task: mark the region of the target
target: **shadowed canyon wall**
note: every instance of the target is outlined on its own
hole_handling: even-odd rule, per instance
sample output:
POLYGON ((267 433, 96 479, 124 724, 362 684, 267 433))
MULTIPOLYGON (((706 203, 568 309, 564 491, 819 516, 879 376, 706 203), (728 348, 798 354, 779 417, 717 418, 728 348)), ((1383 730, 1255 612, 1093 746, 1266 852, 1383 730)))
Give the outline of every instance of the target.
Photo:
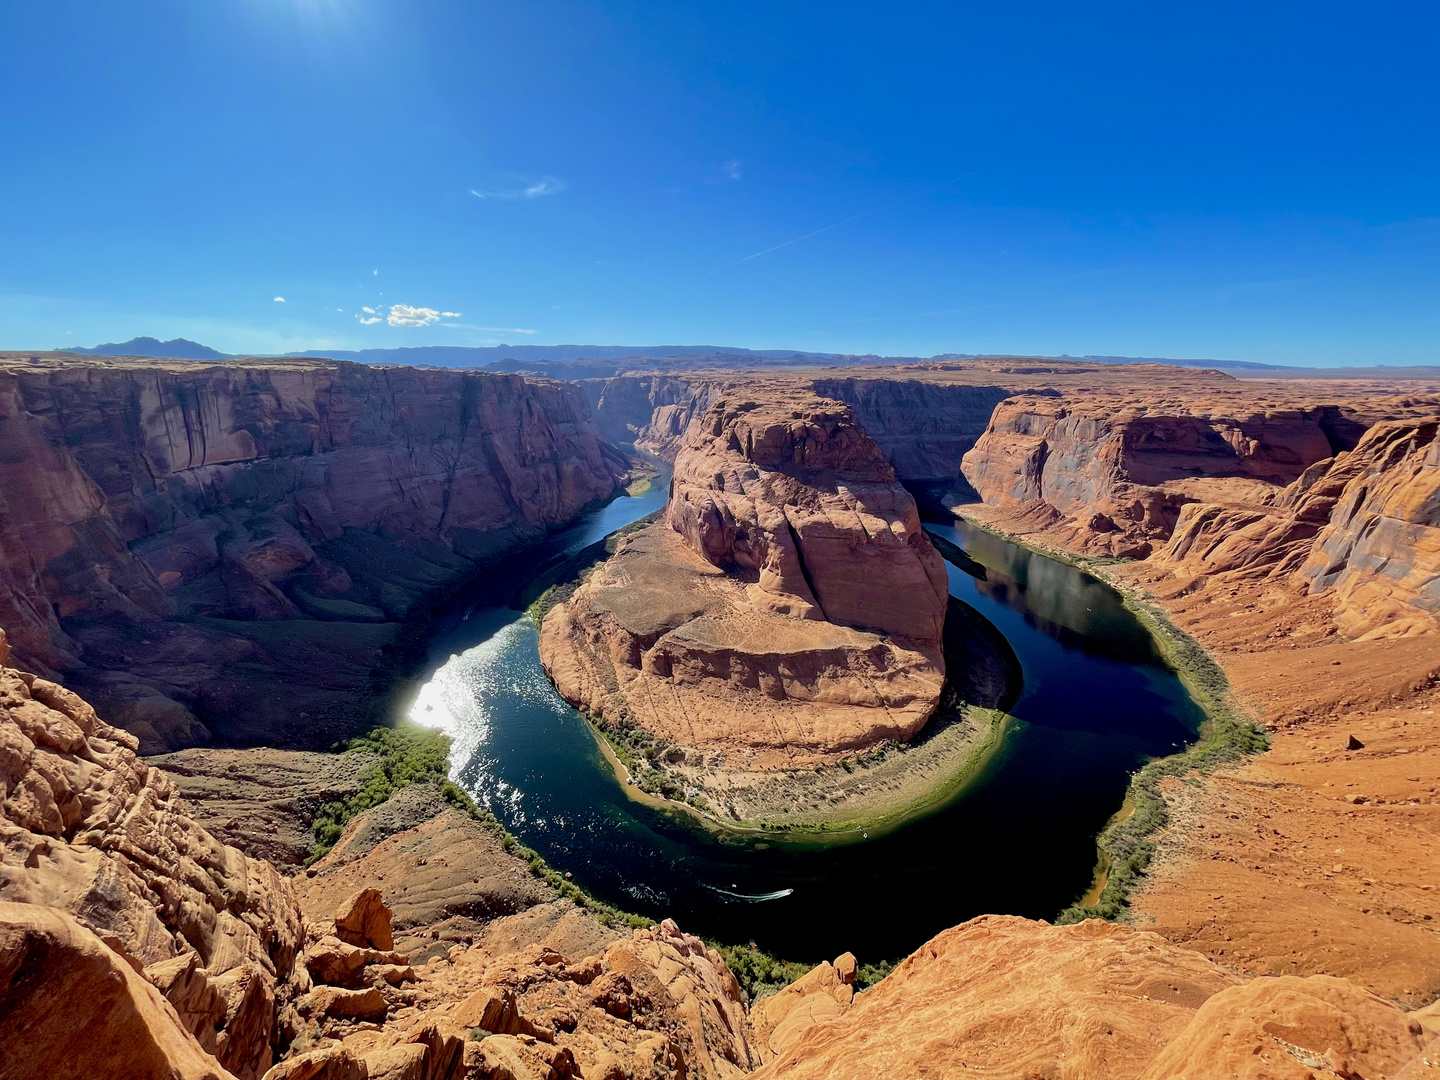
POLYGON ((191 744, 213 727, 228 738, 284 742, 305 736, 275 726, 275 682, 294 684, 286 712, 336 711, 329 691, 345 691, 350 709, 371 691, 369 673, 404 621, 428 595, 567 521, 588 504, 612 494, 627 463, 598 436, 585 398, 573 385, 454 371, 374 368, 352 363, 266 362, 212 366, 138 361, 101 364, 12 358, 0 364, 0 553, 5 557, 1 615, 18 655, 36 671, 64 671, 123 726, 134 726, 147 750, 191 744))

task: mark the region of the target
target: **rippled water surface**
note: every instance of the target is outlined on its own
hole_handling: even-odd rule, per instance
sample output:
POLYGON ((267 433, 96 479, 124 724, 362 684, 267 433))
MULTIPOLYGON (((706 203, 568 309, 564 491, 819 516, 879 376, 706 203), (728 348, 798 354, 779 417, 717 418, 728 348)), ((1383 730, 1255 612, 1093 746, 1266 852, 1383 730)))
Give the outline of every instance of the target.
MULTIPOLYGON (((526 614, 506 607, 470 608, 463 596, 439 622, 431 673, 418 688, 410 716, 453 735, 454 778, 523 840, 606 902, 652 915, 671 914, 688 930, 725 941, 752 941, 792 959, 817 960, 851 949, 865 962, 898 958, 943 928, 987 911, 1050 918, 1087 887, 1095 859, 1094 836, 1120 804, 1129 773, 1148 757, 1173 752, 1193 737, 1203 717, 1175 676, 1160 663, 1148 635, 1108 586, 1073 568, 959 523, 928 528, 964 549, 984 570, 984 581, 949 565, 951 592, 985 615, 1009 640, 1024 668, 1025 687, 1003 745, 980 780, 943 809, 885 835, 820 846, 719 838, 685 819, 628 800, 580 716, 554 692, 538 660, 536 629, 526 614)), ((554 542, 557 550, 575 551, 663 505, 666 476, 646 496, 617 500, 554 542)))

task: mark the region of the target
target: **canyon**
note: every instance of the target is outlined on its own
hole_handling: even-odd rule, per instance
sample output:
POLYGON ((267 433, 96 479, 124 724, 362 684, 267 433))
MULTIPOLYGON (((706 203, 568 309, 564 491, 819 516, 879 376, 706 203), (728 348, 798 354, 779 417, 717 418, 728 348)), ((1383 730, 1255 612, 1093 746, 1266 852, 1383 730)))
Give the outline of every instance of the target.
POLYGON ((3 558, 1 673, 0 1058, 45 1075, 119 1075, 54 1003, 84 1000, 127 1038, 133 1071, 224 1077, 778 1076, 1424 1077, 1440 1058, 1440 897, 1437 581, 1440 396, 1422 384, 1240 380, 1204 370, 1012 360, 756 375, 643 373, 574 384, 314 362, 195 365, 9 357, 0 366, 0 554, 3 558), (355 790, 355 769, 302 751, 348 733, 406 625, 436 592, 511 559, 621 484, 631 465, 609 443, 630 443, 675 462, 666 518, 629 538, 545 619, 541 644, 561 692, 596 714, 648 724, 690 756, 741 755, 781 772, 922 730, 955 663, 942 649, 945 585, 917 512, 948 511, 1083 565, 1190 634, 1220 664, 1232 702, 1268 729, 1269 751, 1163 781, 1164 814, 1120 925, 1092 919, 1066 926, 988 915, 943 932, 862 993, 843 954, 776 994, 751 1003, 717 951, 672 924, 620 927, 535 874, 498 833, 419 785, 357 815, 326 857, 305 869, 304 832, 315 803, 355 790))
POLYGON ((354 363, 280 360, 228 366, 124 358, 78 364, 41 356, 0 353, 0 619, 25 665, 82 691, 114 721, 137 735, 146 754, 209 742, 327 747, 371 717, 375 674, 401 647, 402 628, 423 613, 434 596, 535 542, 588 505, 614 494, 629 464, 596 433, 583 397, 569 385, 453 371, 371 368, 354 363))

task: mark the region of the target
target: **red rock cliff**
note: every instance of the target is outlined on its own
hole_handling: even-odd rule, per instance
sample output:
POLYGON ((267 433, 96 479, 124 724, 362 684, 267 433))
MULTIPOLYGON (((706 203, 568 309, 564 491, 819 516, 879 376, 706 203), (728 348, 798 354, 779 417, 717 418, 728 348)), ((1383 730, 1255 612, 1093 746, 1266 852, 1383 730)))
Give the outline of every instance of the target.
POLYGON ((922 531, 913 498, 901 487, 881 450, 841 403, 792 395, 769 403, 736 396, 719 401, 691 425, 677 460, 666 519, 695 552, 717 567, 733 567, 756 578, 759 590, 778 604, 811 618, 927 642, 939 641, 949 591, 943 562, 922 531))
MULTIPOLYGON (((99 362, 11 357, 0 364, 0 617, 10 625, 15 651, 36 670, 72 672, 121 724, 137 723, 149 750, 205 737, 194 716, 224 723, 252 706, 233 697, 248 680, 223 674, 224 663, 287 661, 248 638, 243 623, 325 621, 357 625, 329 635, 334 679, 364 682, 379 648, 394 635, 377 626, 403 619, 421 596, 568 520, 585 505, 612 492, 625 465, 598 437, 585 398, 571 385, 456 371, 374 368, 352 363, 264 361, 219 365, 134 361, 99 362), (165 624, 175 614, 231 620, 225 627, 165 624)), ((291 657, 315 647, 299 628, 277 631, 291 657)))
POLYGON ((924 726, 939 701, 945 669, 940 640, 949 593, 944 566, 919 525, 915 505, 880 451, 842 404, 786 389, 783 394, 729 392, 690 424, 678 455, 666 520, 635 535, 543 621, 540 656, 564 697, 600 718, 639 725, 675 745, 676 760, 746 775, 735 783, 749 785, 760 774, 827 761, 890 739, 909 739, 924 726))
POLYGON ((1237 484, 1281 485, 1295 480, 1309 467, 1334 453, 1322 408, 1227 411, 1219 404, 1212 410, 1203 402, 1136 401, 1098 395, 1092 400, 1031 396, 1015 397, 999 404, 985 432, 963 459, 963 474, 988 504, 1071 520, 1087 532, 1076 540, 1096 552, 1141 557, 1170 537, 1183 505, 1197 498, 1185 485, 1198 479, 1226 478, 1237 484))

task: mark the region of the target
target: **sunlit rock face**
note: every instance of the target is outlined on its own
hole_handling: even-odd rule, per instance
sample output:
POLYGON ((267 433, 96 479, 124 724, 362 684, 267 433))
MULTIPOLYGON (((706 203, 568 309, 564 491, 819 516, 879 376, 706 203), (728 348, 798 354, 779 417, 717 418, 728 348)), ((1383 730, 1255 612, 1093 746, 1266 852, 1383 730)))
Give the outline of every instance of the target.
POLYGON ((632 537, 563 604, 550 611, 541 630, 541 658, 563 696, 596 716, 640 725, 703 758, 728 755, 730 766, 764 771, 820 761, 889 739, 910 739, 935 710, 945 678, 940 642, 948 594, 944 565, 919 526, 915 505, 883 455, 842 403, 791 390, 766 396, 729 392, 692 421, 677 456, 666 519, 632 537))
POLYGON ((53 1024, 55 1002, 11 979, 20 969, 34 971, 57 988, 66 984, 66 966, 78 965, 69 985, 86 997, 96 994, 114 999, 104 1013, 121 1016, 148 1060, 177 1054, 204 1075, 205 1053, 242 1080, 256 1078, 269 1067, 280 1012, 309 986, 296 973, 296 959, 304 940, 303 919, 292 887, 269 865, 219 842, 195 822, 167 775, 136 757, 137 739, 103 722, 87 702, 63 687, 6 665, 9 649, 0 630, 0 901, 0 1030, 26 1021, 33 1039, 50 1038, 65 1046, 66 1035, 53 1024), (124 969, 141 969, 187 1019, 184 1032, 167 1023, 159 998, 124 969), (36 950, 28 970, 12 966, 36 950))
POLYGON ((574 386, 510 376, 313 361, 249 361, 220 365, 144 360, 11 359, 0 361, 0 610, 18 655, 38 672, 64 672, 118 724, 135 730, 147 752, 201 742, 217 723, 236 739, 293 743, 299 732, 266 735, 298 713, 355 712, 370 691, 370 672, 403 621, 441 588, 529 542, 614 490, 627 464, 598 436, 585 398, 574 386), (289 710, 276 711, 276 681, 287 685, 289 710), (199 625, 196 616, 228 621, 199 625))
POLYGON ((999 403, 984 434, 962 459, 964 476, 987 504, 1029 514, 1040 525, 1070 524, 1073 545, 1097 554, 1144 557, 1169 538, 1185 505, 1214 495, 1244 502, 1298 479, 1309 466, 1333 456, 1335 443, 1349 436, 1349 422, 1333 408, 1236 409, 1234 402, 1149 400, 1099 393, 1085 398, 1018 396, 999 403))
POLYGON ((739 396, 717 402, 691 426, 677 460, 666 520, 697 554, 716 566, 755 576, 764 603, 808 604, 811 618, 929 643, 939 640, 948 592, 943 562, 921 530, 914 500, 898 482, 887 458, 842 403, 799 395, 759 402, 739 396))

